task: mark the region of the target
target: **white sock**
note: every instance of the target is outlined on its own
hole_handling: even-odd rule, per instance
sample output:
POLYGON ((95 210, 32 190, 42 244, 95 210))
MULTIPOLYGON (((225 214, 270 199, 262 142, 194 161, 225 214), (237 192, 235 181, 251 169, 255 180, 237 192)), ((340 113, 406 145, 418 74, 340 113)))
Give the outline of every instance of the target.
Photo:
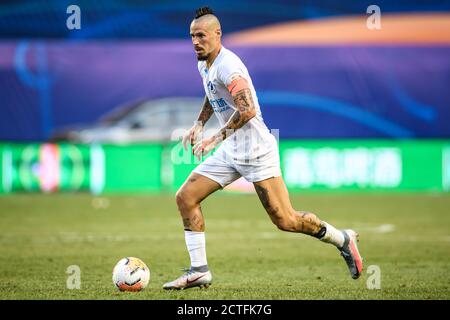
POLYGON ((324 242, 333 244, 334 245, 339 248, 341 248, 344 244, 344 240, 345 242, 344 236, 342 232, 326 222, 322 221, 323 225, 326 227, 326 231, 325 235, 319 239, 324 242))
POLYGON ((188 249, 191 261, 191 267, 195 267, 206 266, 207 264, 205 238, 205 233, 203 232, 185 231, 185 240, 187 248, 188 249))

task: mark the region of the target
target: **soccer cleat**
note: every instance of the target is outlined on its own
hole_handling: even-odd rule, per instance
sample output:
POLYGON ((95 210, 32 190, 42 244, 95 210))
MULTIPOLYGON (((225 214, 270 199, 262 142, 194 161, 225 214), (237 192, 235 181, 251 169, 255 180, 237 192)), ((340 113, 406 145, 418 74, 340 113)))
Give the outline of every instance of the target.
POLYGON ((345 260, 349 269, 351 275, 353 279, 359 278, 363 269, 363 262, 362 264, 363 259, 359 253, 357 245, 359 235, 355 231, 351 230, 343 230, 344 240, 345 238, 343 247, 339 249, 341 253, 341 255, 345 260))
POLYGON ((163 289, 168 290, 179 290, 186 289, 194 287, 207 288, 211 285, 212 281, 212 275, 210 271, 204 272, 200 272, 190 269, 185 271, 187 272, 175 280, 171 282, 166 283, 163 285, 163 289))

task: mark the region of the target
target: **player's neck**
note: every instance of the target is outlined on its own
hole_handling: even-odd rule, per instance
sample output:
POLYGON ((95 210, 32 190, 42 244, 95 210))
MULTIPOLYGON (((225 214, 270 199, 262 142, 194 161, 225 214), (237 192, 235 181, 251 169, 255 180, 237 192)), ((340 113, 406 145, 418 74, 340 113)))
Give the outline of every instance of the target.
POLYGON ((206 64, 207 68, 209 69, 219 54, 222 47, 223 46, 219 45, 218 49, 212 53, 211 54, 209 58, 207 59, 206 64))

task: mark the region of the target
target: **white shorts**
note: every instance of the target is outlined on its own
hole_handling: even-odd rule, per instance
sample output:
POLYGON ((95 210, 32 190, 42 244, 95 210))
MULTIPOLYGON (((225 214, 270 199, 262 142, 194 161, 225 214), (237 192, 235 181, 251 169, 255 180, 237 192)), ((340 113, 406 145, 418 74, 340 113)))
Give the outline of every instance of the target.
POLYGON ((223 148, 219 147, 214 154, 209 157, 195 168, 193 172, 207 177, 220 184, 222 188, 223 188, 243 176, 248 182, 258 182, 273 177, 281 176, 280 162, 279 158, 278 147, 259 158, 247 161, 238 161, 227 154, 223 148))

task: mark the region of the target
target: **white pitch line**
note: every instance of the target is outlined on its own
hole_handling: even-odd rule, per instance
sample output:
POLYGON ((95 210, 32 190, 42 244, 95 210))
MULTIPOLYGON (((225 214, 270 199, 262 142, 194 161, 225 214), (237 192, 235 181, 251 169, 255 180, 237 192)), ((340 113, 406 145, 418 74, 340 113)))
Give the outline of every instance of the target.
POLYGON ((373 226, 355 226, 354 229, 357 232, 361 232, 378 233, 382 233, 380 234, 386 233, 390 233, 395 231, 396 229, 395 225, 391 224, 381 224, 383 225, 373 226))

